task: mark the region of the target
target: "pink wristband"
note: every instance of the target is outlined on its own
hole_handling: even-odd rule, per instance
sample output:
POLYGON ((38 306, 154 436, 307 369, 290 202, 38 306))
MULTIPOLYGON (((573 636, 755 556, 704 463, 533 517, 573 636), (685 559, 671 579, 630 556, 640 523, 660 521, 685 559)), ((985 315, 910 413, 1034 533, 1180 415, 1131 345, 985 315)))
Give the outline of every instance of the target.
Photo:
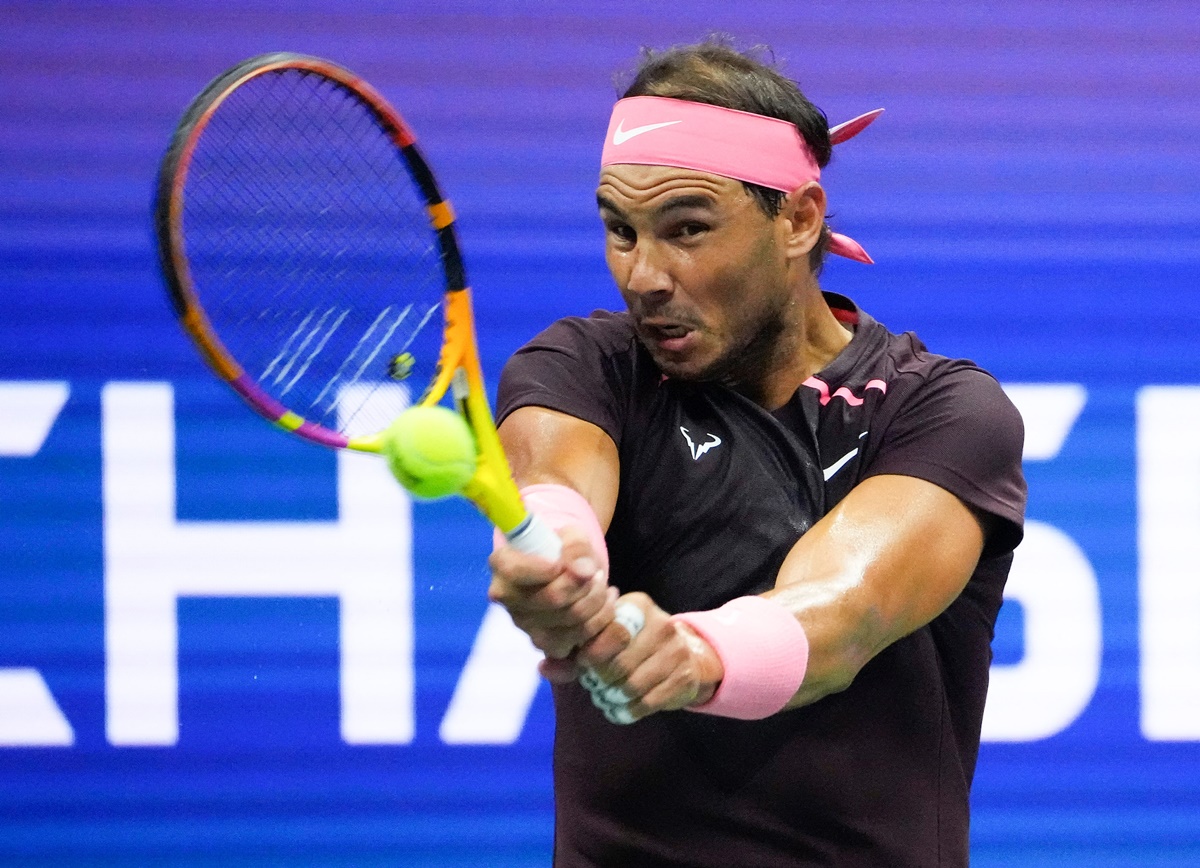
MULTIPOLYGON (((604 533, 590 504, 581 494, 567 486, 548 483, 526 485, 520 492, 527 509, 538 516, 547 526, 556 531, 568 526, 574 526, 584 531, 596 555, 599 567, 608 572, 608 554, 604 533)), ((497 529, 494 534, 494 544, 497 549, 507 543, 504 535, 497 529)))
POLYGON ((684 622, 713 647, 724 666, 724 676, 714 696, 702 705, 692 706, 688 710, 747 720, 765 718, 783 709, 803 683, 809 655, 808 639, 802 625, 781 605, 767 598, 756 596, 746 596, 732 600, 716 610, 684 613, 673 616, 672 620, 684 622))

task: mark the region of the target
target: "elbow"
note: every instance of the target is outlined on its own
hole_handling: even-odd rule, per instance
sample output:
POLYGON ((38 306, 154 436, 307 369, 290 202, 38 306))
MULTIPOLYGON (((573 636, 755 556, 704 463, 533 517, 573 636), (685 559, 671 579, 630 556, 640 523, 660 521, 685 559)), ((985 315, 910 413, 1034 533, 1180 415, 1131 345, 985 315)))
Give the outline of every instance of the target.
POLYGON ((842 621, 841 628, 830 630, 823 635, 811 636, 814 641, 809 663, 809 672, 797 695, 797 705, 808 704, 826 696, 842 692, 850 687, 864 666, 890 643, 885 615, 878 607, 868 606, 842 621))

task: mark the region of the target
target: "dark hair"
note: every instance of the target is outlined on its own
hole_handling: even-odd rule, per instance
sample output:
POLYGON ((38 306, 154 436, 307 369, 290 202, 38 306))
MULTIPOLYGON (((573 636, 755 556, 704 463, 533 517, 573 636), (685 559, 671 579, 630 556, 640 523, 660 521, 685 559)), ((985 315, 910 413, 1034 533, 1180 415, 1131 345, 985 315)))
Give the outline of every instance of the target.
MULTIPOLYGON (((805 97, 797 83, 785 77, 771 64, 758 58, 767 51, 761 47, 742 52, 736 49, 728 37, 714 36, 696 45, 679 46, 661 51, 643 49, 642 60, 621 97, 655 96, 679 99, 743 111, 789 121, 795 125, 817 163, 822 168, 828 164, 832 154, 827 117, 805 97)), ((754 184, 743 183, 766 216, 773 218, 779 214, 785 197, 783 192, 754 184)), ((809 264, 814 273, 820 273, 831 231, 824 225, 819 240, 810 253, 809 264)))

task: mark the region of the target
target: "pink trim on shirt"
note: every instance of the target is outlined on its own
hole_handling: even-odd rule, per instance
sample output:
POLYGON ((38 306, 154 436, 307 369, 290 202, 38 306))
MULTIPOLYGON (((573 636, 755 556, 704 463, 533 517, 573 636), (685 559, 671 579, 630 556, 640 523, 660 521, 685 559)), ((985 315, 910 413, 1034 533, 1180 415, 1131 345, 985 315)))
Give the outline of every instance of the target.
MULTIPOLYGON (((830 395, 829 385, 815 376, 811 376, 801 384, 814 389, 820 393, 819 403, 825 407, 834 397, 841 397, 851 406, 861 406, 864 402, 864 398, 856 396, 848 387, 841 387, 830 395)), ((885 381, 878 379, 874 379, 867 382, 863 389, 865 397, 866 390, 875 389, 885 394, 887 390, 887 385, 885 381)))

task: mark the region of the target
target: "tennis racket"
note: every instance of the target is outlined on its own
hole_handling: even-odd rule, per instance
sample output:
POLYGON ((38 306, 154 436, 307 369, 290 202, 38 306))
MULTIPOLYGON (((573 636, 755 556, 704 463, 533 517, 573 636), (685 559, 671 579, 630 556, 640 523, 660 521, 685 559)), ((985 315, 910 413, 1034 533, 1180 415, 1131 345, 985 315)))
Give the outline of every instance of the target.
POLYGON ((559 554, 559 538, 525 510, 496 433, 479 360, 470 292, 455 230, 455 216, 403 119, 374 88, 345 68, 320 58, 279 52, 245 60, 213 80, 186 109, 160 167, 154 218, 160 261, 175 314, 211 369, 259 414, 294 435, 327 447, 379 453, 383 429, 410 404, 435 405, 448 395, 471 429, 478 449, 477 471, 461 492, 517 547, 553 559, 559 554))
MULTIPOLYGON (((154 219, 160 263, 175 314, 209 367, 257 413, 287 432, 326 447, 380 453, 383 431, 407 406, 434 406, 448 396, 473 433, 478 453, 476 471, 461 492, 519 549, 554 561, 562 551, 560 537, 524 507, 503 451, 488 402, 477 347, 471 297, 451 210, 404 119, 374 88, 346 69, 326 60, 287 52, 252 57, 218 76, 187 106, 158 171, 154 219)), ((592 676, 583 681, 610 719, 621 720, 620 703, 604 698, 604 685, 592 676)), ((631 606, 618 617, 634 633, 642 612, 631 606)))

